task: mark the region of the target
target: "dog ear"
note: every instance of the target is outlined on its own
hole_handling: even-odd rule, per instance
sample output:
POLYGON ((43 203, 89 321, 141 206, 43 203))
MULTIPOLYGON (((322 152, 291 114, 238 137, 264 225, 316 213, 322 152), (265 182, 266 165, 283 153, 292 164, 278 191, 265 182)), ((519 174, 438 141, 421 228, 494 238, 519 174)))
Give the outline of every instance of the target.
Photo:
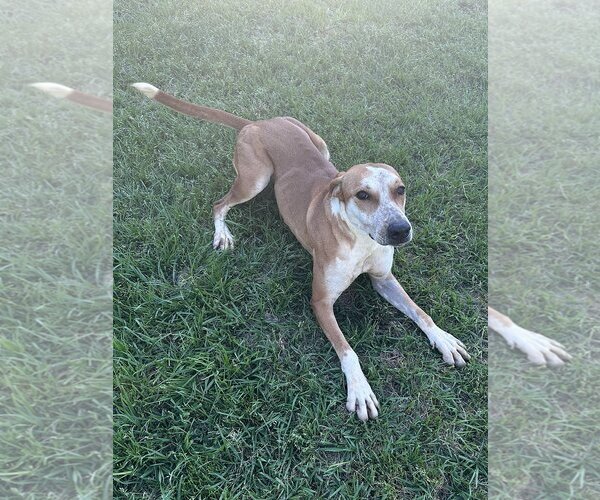
POLYGON ((331 181, 329 187, 329 193, 331 196, 335 196, 337 197, 341 192, 341 185, 342 179, 344 175, 344 172, 339 172, 331 181))

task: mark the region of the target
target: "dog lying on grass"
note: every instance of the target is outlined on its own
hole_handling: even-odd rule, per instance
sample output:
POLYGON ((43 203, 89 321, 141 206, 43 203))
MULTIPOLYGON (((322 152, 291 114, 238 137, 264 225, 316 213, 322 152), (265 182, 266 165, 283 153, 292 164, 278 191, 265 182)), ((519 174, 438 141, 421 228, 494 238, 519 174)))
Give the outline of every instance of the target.
MULTIPOLYGON (((215 229, 213 247, 218 250, 233 249, 234 241, 225 221, 229 208, 251 199, 263 190, 272 178, 279 211, 285 223, 303 246, 313 256, 313 279, 311 304, 318 321, 338 355, 347 384, 347 409, 363 421, 378 417, 379 403, 361 369, 358 357, 346 340, 338 325, 333 312, 333 305, 342 292, 362 273, 368 273, 375 290, 392 305, 412 319, 427 336, 432 346, 439 350, 446 364, 463 367, 470 358, 463 343, 437 326, 429 316, 414 303, 391 272, 394 248, 407 244, 412 238, 412 227, 405 213, 406 187, 394 167, 379 163, 355 165, 345 172, 338 172, 330 161, 328 148, 324 140, 304 124, 290 117, 275 118, 253 122, 226 112, 182 101, 146 83, 137 83, 132 86, 152 99, 184 114, 233 128, 238 131, 233 164, 237 175, 229 192, 212 206, 215 229)), ((516 325, 508 318, 489 307, 488 324, 511 345, 523 351, 533 363, 556 366, 571 358, 561 344, 516 325)))
POLYGON ((333 305, 342 292, 362 273, 367 273, 376 291, 391 304, 412 319, 427 336, 431 344, 439 350, 445 362, 455 366, 463 366, 470 357, 463 343, 436 325, 429 315, 414 303, 391 272, 395 248, 406 244, 412 240, 412 227, 405 213, 406 193, 404 182, 393 167, 380 163, 357 164, 345 172, 338 172, 329 160, 329 152, 325 141, 305 125, 289 116, 253 122, 222 111, 185 102, 165 93, 146 83, 135 83, 134 87, 149 97, 184 114, 231 127, 238 131, 234 160, 237 176, 229 192, 213 206, 215 231, 212 245, 218 250, 233 249, 233 237, 225 221, 228 211, 234 206, 252 199, 273 179, 277 204, 283 220, 303 246, 313 257, 312 307, 318 322, 338 355, 347 385, 347 409, 364 421, 378 417, 379 403, 362 371, 358 357, 345 338, 334 316, 333 305))
MULTIPOLYGON (((412 227, 405 213, 406 187, 394 167, 379 163, 355 165, 346 172, 338 172, 330 161, 328 148, 322 138, 301 122, 289 117, 276 118, 253 122, 226 112, 182 101, 146 83, 135 83, 134 87, 152 99, 184 114, 233 128, 238 131, 234 160, 237 176, 229 192, 213 205, 214 230, 213 247, 217 250, 233 249, 233 237, 225 221, 229 209, 252 198, 262 191, 273 177, 278 206, 283 219, 292 232, 313 258, 313 291, 311 303, 318 321, 338 355, 347 384, 347 409, 364 421, 378 417, 379 403, 363 373, 357 356, 346 340, 338 325, 333 312, 333 305, 339 296, 359 274, 368 273, 376 291, 390 303, 413 320, 427 336, 432 346, 438 349, 447 364, 462 367, 470 358, 462 342, 438 327, 428 315, 414 303, 391 273, 394 248, 407 244, 412 238, 412 227)), ((526 354, 531 362, 542 365, 559 366, 571 358, 561 344, 519 326, 492 308, 488 308, 488 324, 510 344, 526 354)), ((33 86, 54 96, 107 112, 112 110, 112 102, 55 83, 38 83, 33 86)))

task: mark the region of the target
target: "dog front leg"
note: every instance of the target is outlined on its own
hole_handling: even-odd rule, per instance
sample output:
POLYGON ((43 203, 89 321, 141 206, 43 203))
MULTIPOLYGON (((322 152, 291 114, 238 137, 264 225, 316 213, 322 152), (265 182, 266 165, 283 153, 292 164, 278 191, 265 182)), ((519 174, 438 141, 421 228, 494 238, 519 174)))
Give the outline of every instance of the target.
POLYGON ((442 355, 445 362, 454 366, 460 367, 465 365, 470 356, 466 351, 464 344, 454 337, 437 326, 430 317, 415 303, 414 303, 394 276, 391 273, 384 277, 370 276, 374 289, 385 299, 397 309, 413 320, 426 335, 432 346, 436 348, 442 355))
POLYGON ((346 407, 348 411, 357 413, 358 418, 362 421, 377 418, 379 404, 360 366, 358 357, 346 340, 336 320, 333 310, 334 299, 313 293, 312 306, 318 322, 333 346, 340 360, 342 370, 345 375, 347 384, 347 400, 346 407))

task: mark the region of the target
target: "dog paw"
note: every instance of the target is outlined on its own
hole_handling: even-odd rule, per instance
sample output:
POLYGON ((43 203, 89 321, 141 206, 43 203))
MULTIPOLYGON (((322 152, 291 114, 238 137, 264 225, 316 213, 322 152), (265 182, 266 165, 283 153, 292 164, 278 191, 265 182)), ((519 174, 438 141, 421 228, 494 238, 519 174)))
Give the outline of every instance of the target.
POLYGON ((428 335, 432 347, 436 348, 442 355, 444 362, 450 365, 458 367, 463 367, 470 358, 463 343, 450 334, 438 328, 433 332, 428 335))
POLYGON ((228 250, 233 249, 234 245, 233 237, 229 230, 225 225, 216 230, 214 235, 213 242, 213 248, 216 250, 228 250))
POLYGON ((572 359, 572 356, 567 353, 563 345, 543 335, 525 329, 517 325, 513 325, 511 329, 510 334, 506 336, 506 340, 511 348, 516 348, 527 355, 528 360, 534 364, 541 366, 547 366, 556 367, 564 365, 566 361, 572 359))
POLYGON ((363 380, 355 380, 348 384, 348 395, 346 405, 347 410, 350 412, 355 412, 360 420, 364 422, 370 419, 376 419, 378 416, 379 403, 365 377, 363 376, 363 380))
POLYGON ((364 422, 370 418, 375 420, 378 416, 378 412, 379 404, 362 370, 357 355, 351 350, 343 355, 341 359, 341 366, 346 378, 348 393, 346 407, 348 411, 355 412, 360 420, 364 422))

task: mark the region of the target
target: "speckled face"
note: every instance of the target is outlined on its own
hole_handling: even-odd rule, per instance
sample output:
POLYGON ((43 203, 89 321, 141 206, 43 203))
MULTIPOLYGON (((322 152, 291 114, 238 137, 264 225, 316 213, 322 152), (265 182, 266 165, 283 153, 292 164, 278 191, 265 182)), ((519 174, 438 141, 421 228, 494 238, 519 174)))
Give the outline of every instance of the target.
POLYGON ((408 243, 412 238, 412 227, 406 215, 404 209, 406 200, 405 187, 399 175, 391 166, 383 164, 366 164, 353 166, 342 176, 338 196, 344 207, 347 220, 354 228, 367 234, 375 241, 381 245, 389 245, 398 246, 408 243))

